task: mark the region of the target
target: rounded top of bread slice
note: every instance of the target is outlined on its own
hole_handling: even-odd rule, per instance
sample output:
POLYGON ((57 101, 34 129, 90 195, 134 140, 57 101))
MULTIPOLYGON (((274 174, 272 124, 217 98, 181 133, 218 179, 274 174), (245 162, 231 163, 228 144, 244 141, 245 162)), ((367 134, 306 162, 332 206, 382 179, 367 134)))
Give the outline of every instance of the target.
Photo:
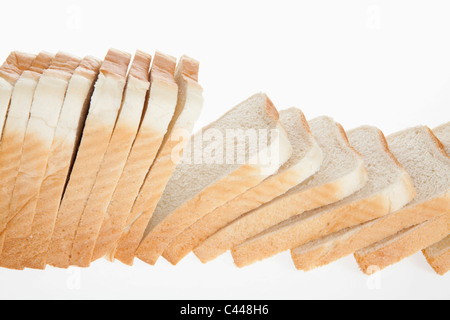
POLYGON ((125 79, 127 75, 128 67, 131 60, 131 54, 115 49, 110 49, 108 52, 102 65, 100 71, 104 76, 109 76, 116 77, 120 79, 125 79))
POLYGON ((442 143, 447 154, 450 156, 450 122, 447 123, 442 125, 434 129, 433 131, 436 136, 442 143))
POLYGON ((0 76, 6 80, 11 84, 15 84, 18 79, 23 71, 27 70, 31 65, 36 56, 29 54, 15 51, 10 53, 3 65, 0 68, 0 76))
MULTIPOLYGON (((202 155, 203 150, 211 146, 214 142, 203 139, 203 143, 198 149, 195 145, 194 141, 200 141, 201 137, 205 138, 210 133, 216 133, 223 137, 223 141, 219 145, 219 149, 224 150, 224 158, 226 157, 224 144, 227 136, 230 131, 240 130, 244 131, 248 130, 256 132, 259 130, 268 130, 280 128, 279 121, 279 116, 277 111, 268 97, 265 94, 261 93, 251 97, 234 108, 216 121, 207 126, 192 137, 188 147, 192 152, 185 152, 181 161, 167 185, 163 195, 155 211, 154 218, 160 217, 170 213, 210 185, 229 175, 243 165, 234 160, 227 164, 229 159, 223 159, 223 163, 213 163, 209 164, 203 163, 195 164, 195 158, 196 154, 202 155)), ((247 159, 255 155, 258 152, 250 147, 249 139, 246 139, 244 147, 247 155, 247 159)), ((271 143, 269 131, 268 145, 271 143)), ((233 145, 235 156, 237 148, 233 145)))
POLYGON ((409 173, 413 181, 417 194, 416 198, 409 205, 414 205, 433 198, 444 195, 449 192, 450 182, 450 159, 446 153, 442 144, 427 126, 418 126, 390 135, 387 140, 390 149, 393 154, 409 173))

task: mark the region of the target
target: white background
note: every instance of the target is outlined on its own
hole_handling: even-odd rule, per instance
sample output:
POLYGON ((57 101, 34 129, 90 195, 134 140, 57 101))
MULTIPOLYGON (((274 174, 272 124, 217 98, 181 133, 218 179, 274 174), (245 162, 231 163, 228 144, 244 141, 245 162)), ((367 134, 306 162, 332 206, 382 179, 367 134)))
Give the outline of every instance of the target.
MULTIPOLYGON (((16 1, 2 1, 0 56, 2 61, 12 49, 33 52, 63 50, 80 56, 93 55, 102 58, 110 46, 131 52, 140 49, 151 53, 156 49, 175 56, 185 53, 201 61, 200 81, 205 90, 205 107, 197 128, 209 123, 239 102, 256 92, 266 91, 278 108, 300 107, 309 119, 324 114, 332 116, 349 129, 365 124, 378 125, 386 134, 422 123, 434 127, 450 119, 450 1, 384 1, 380 0, 328 1, 210 1, 97 1, 16 1)), ((234 267, 230 256, 226 255, 204 266, 191 255, 174 268, 162 259, 153 267, 138 262, 132 269, 118 263, 97 262, 89 269, 30 271, 18 272, 0 269, 0 298, 179 298, 268 299, 337 298, 450 298, 450 276, 440 277, 435 275, 422 256, 418 254, 370 278, 362 274, 351 257, 310 273, 296 272, 287 252, 266 261, 241 270, 234 267)))

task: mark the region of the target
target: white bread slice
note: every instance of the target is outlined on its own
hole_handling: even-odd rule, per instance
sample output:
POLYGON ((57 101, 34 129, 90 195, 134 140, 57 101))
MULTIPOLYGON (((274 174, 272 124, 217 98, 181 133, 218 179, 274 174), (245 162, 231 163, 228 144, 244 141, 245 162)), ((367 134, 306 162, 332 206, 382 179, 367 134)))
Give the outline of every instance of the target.
POLYGON ((255 186, 278 170, 292 155, 292 148, 285 130, 279 122, 279 114, 268 97, 264 94, 257 94, 237 106, 216 121, 204 128, 191 138, 190 146, 194 147, 193 153, 187 152, 170 180, 147 228, 142 242, 137 251, 137 257, 150 264, 154 264, 172 240, 183 231, 208 213, 251 188, 255 186), (228 144, 229 135, 239 130, 248 133, 250 138, 242 140, 242 149, 238 150, 239 146, 235 139, 232 144, 228 144), (199 153, 203 155, 212 148, 217 156, 213 161, 203 160, 201 164, 195 162, 195 158, 199 153), (233 147, 233 158, 228 158, 224 151, 228 145, 233 147), (269 168, 261 161, 262 156, 270 154, 269 168), (234 159, 235 154, 244 159, 242 163, 234 159), (267 140, 265 144, 262 138, 258 138, 257 134, 263 134, 267 140), (211 134, 215 137, 211 141, 206 137, 211 134), (256 142, 260 145, 252 147, 256 142))
POLYGON ((113 249, 115 244, 119 239, 125 226, 127 218, 147 174, 154 161, 175 111, 177 103, 178 87, 174 79, 176 59, 157 51, 154 57, 150 75, 150 91, 146 104, 144 116, 126 164, 115 190, 108 208, 96 242, 92 260, 96 260, 105 256, 113 249))
POLYGON ((48 69, 44 71, 36 87, 23 144, 19 170, 10 204, 5 246, 4 250, 14 247, 15 240, 30 236, 40 188, 44 177, 51 146, 70 78, 81 60, 77 58, 64 53, 58 53, 48 69))
POLYGON ((319 172, 301 184, 291 189, 283 195, 247 213, 210 237, 194 250, 197 257, 204 263, 208 262, 250 238, 292 217, 313 209, 341 200, 362 188, 367 183, 367 174, 362 157, 351 147, 342 126, 327 117, 320 117, 309 122, 312 133, 323 152, 324 160, 319 172))
POLYGON ((291 254, 296 268, 306 271, 328 264, 353 253, 404 229, 423 222, 445 213, 442 209, 447 198, 438 195, 434 195, 428 191, 433 190, 435 182, 438 177, 434 171, 443 165, 436 161, 433 154, 437 153, 442 160, 441 152, 433 137, 429 133, 427 129, 422 128, 423 141, 418 143, 414 151, 415 157, 406 154, 401 142, 393 144, 395 136, 388 137, 390 149, 409 173, 415 185, 417 192, 417 197, 406 207, 382 218, 356 227, 350 228, 292 250, 291 254), (419 158, 420 154, 429 155, 425 158, 419 158), (417 171, 416 167, 425 168, 417 171), (415 160, 409 161, 410 157, 415 160))
POLYGON ((20 52, 15 51, 10 53, 6 60, 0 68, 0 138, 2 133, 12 94, 14 86, 19 78, 23 72, 28 69, 31 65, 36 56, 20 52))
POLYGON ((447 237, 439 242, 434 244, 422 251, 423 253, 429 263, 437 274, 444 276, 450 269, 450 234, 447 237))
POLYGON ((253 188, 235 198, 224 205, 215 209, 188 228, 175 238, 164 252, 163 257, 175 265, 185 256, 210 236, 227 225, 240 216, 281 195, 311 176, 318 171, 323 161, 323 155, 322 151, 312 135, 308 124, 302 112, 294 107, 287 110, 280 111, 280 122, 287 131, 289 140, 293 148, 293 154, 290 158, 280 169, 277 173, 269 177, 253 188))
POLYGON ((55 132, 42 184, 41 184, 33 222, 31 236, 16 240, 9 250, 3 252, 3 256, 9 255, 4 259, 9 261, 8 268, 21 269, 25 267, 45 269, 45 256, 53 229, 58 209, 71 165, 76 152, 89 105, 94 82, 97 76, 101 62, 91 57, 85 57, 74 72, 70 80, 55 132))
POLYGON ((20 159, 31 107, 36 87, 40 77, 46 68, 47 69, 54 57, 54 55, 48 53, 42 52, 36 58, 28 70, 24 71, 15 86, 12 94, 10 106, 4 129, 0 146, 0 183, 2 187, 0 189, 0 252, 2 248, 5 235, 4 231, 7 225, 9 214, 9 206, 12 196, 20 164, 20 159))
POLYGON ((199 116, 203 106, 203 90, 198 81, 199 63, 193 59, 183 55, 178 64, 175 73, 175 80, 178 86, 178 99, 174 114, 170 124, 154 162, 150 169, 128 216, 122 235, 109 255, 110 259, 114 257, 127 264, 132 264, 134 259, 135 253, 144 233, 146 227, 171 175, 179 161, 178 153, 182 153, 189 139, 195 123, 199 116))
POLYGON ((140 124, 149 85, 149 71, 151 60, 151 56, 141 51, 137 51, 129 72, 122 105, 119 116, 106 152, 95 181, 95 183, 90 195, 79 224, 71 253, 70 264, 81 267, 89 267, 96 240, 104 218, 108 205, 110 202, 116 186, 122 173, 140 124))
POLYGON ((449 206, 449 195, 448 188, 445 184, 449 172, 448 161, 440 143, 427 127, 417 127, 400 132, 388 137, 388 142, 390 149, 394 155, 408 172, 413 180, 417 195, 407 206, 384 217, 341 232, 306 246, 301 249, 295 249, 292 253, 296 267, 305 271, 317 266, 325 265, 390 236, 402 230, 442 215, 446 213, 445 208, 449 206), (445 174, 442 179, 441 170, 445 174), (441 169, 447 167, 447 172, 441 169))
POLYGON ((413 227, 405 229, 394 235, 376 243, 366 248, 360 250, 355 253, 355 258, 359 266, 364 273, 368 275, 372 274, 401 261, 406 258, 445 238, 450 233, 450 213, 448 213, 413 227))
POLYGON ((348 227, 363 223, 385 215, 404 206, 414 198, 415 193, 412 181, 408 174, 398 162, 389 150, 383 133, 377 128, 366 126, 348 132, 350 144, 362 155, 368 171, 369 180, 364 188, 343 200, 325 207, 310 211, 287 220, 238 246, 232 250, 233 257, 238 266, 244 266, 250 263, 298 246, 333 233, 348 227))
POLYGON ((96 176, 109 143, 121 105, 128 67, 131 57, 128 53, 112 49, 108 52, 102 65, 91 101, 91 105, 74 165, 60 206, 54 231, 50 244, 47 262, 56 267, 64 268, 69 266, 71 249, 78 225, 86 203, 95 181, 96 176))
MULTIPOLYGON (((450 234, 447 238, 431 246, 423 251, 423 253, 429 263, 433 268, 439 275, 443 275, 450 270, 450 234)), ((449 122, 434 129, 433 131, 439 140, 443 143, 446 153, 450 156, 450 122, 449 122)))

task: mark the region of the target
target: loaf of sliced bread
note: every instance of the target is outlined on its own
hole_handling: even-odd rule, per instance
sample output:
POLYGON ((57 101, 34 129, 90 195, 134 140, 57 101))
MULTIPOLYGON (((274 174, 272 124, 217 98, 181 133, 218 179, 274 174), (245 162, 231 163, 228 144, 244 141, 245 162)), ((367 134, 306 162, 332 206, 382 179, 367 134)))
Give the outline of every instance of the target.
POLYGON ((173 264, 177 264, 180 260, 195 248, 203 241, 216 232, 243 214, 258 207, 263 204, 283 194, 293 187, 304 181, 318 171, 323 161, 323 155, 319 146, 312 135, 308 124, 302 112, 296 108, 280 111, 280 122, 286 130, 293 149, 293 153, 291 157, 280 169, 276 174, 267 178, 258 185, 228 202, 224 205, 215 209, 184 231, 174 239, 163 253, 163 257, 173 264))
POLYGON ((122 105, 119 116, 110 141, 85 208, 78 227, 72 249, 70 264, 81 267, 88 267, 90 264, 96 240, 100 229, 104 219, 105 213, 110 202, 116 186, 122 173, 132 145, 135 139, 142 116, 145 102, 149 86, 149 71, 151 60, 151 56, 141 51, 137 51, 129 72, 122 105))
POLYGON ((45 268, 45 256, 53 229, 56 216, 71 165, 78 146, 79 139, 84 123, 94 82, 97 76, 100 63, 95 58, 85 57, 74 72, 69 82, 50 151, 45 173, 40 189, 34 216, 31 235, 20 239, 15 239, 14 245, 9 247, 8 251, 4 250, 3 255, 9 262, 8 268, 21 269, 25 267, 41 269, 45 268))
POLYGON ((447 237, 439 242, 434 244, 423 250, 423 253, 426 258, 428 262, 436 272, 437 274, 441 275, 445 275, 450 269, 450 234, 447 237))
MULTIPOLYGON (((107 209, 105 217, 95 244, 92 260, 96 260, 105 256, 111 251, 121 235, 132 207, 147 174, 155 158, 170 124, 177 105, 178 87, 174 78, 176 59, 157 51, 154 57, 150 75, 150 89, 142 122, 123 171, 107 209)), ((180 101, 179 109, 184 107, 180 101)))
POLYGON ((72 246, 80 220, 88 198, 94 184, 100 166, 106 151, 113 131, 121 104, 126 80, 126 76, 131 56, 127 53, 116 50, 110 50, 106 56, 101 68, 100 72, 91 101, 89 112, 76 158, 64 195, 58 214, 53 236, 49 246, 48 263, 56 267, 65 268, 69 266, 72 246))
POLYGON ((355 258, 359 266, 363 272, 369 275, 384 269, 385 268, 399 262, 408 257, 445 238, 450 233, 450 212, 418 225, 402 230, 396 234, 365 248, 360 250, 355 253, 355 258))
POLYGON ((36 57, 28 71, 24 71, 18 80, 13 90, 10 106, 4 129, 0 146, 0 183, 2 187, 0 189, 0 249, 2 249, 5 235, 5 231, 9 217, 9 207, 19 169, 24 139, 34 95, 36 87, 42 74, 49 66, 55 55, 43 52, 36 57))
POLYGON ((269 98, 264 94, 257 94, 237 106, 213 123, 204 128, 191 138, 190 144, 193 148, 192 152, 187 152, 170 180, 147 228, 142 242, 137 251, 137 256, 142 260, 150 264, 154 264, 172 240, 183 231, 205 215, 220 206, 258 184, 279 169, 292 155, 292 148, 287 136, 285 129, 280 125, 278 113, 269 98), (242 139, 242 145, 238 146, 237 141, 232 154, 243 162, 229 156, 231 150, 227 149, 229 136, 239 131, 248 134, 248 139, 242 139), (261 161, 264 155, 272 157, 267 164, 261 161), (195 156, 203 155, 201 163, 197 163, 195 156), (213 159, 205 158, 213 153, 216 155, 213 159))
POLYGON ((110 259, 115 258, 126 264, 132 264, 137 250, 147 225, 165 188, 167 183, 180 159, 180 155, 183 151, 190 137, 195 123, 200 115, 203 105, 203 90, 198 81, 199 63, 193 59, 186 56, 182 56, 178 64, 175 73, 175 80, 178 86, 178 99, 174 114, 155 160, 150 169, 128 216, 121 236, 114 248, 109 255, 110 259))
POLYGON ((238 266, 248 265, 249 263, 298 246, 346 228, 366 222, 385 215, 404 206, 414 198, 415 193, 412 181, 408 174, 395 158, 389 150, 386 140, 382 132, 376 128, 365 126, 349 132, 349 142, 362 155, 368 171, 369 180, 365 187, 342 201, 299 215, 287 220, 238 246, 232 250, 233 257, 238 266), (254 256, 257 258, 246 258, 254 256))
MULTIPOLYGON (((443 275, 450 270, 450 235, 443 240, 431 246, 423 251, 423 253, 429 263, 438 274, 443 275)), ((433 131, 439 140, 443 143, 446 153, 450 156, 450 122, 449 122, 434 129, 433 131)))
POLYGON ((320 259, 317 266, 329 263, 335 260, 393 235, 403 230, 440 216, 448 212, 449 200, 449 169, 448 158, 443 149, 442 145, 427 127, 416 127, 388 136, 388 143, 391 151, 408 172, 413 180, 417 195, 406 207, 381 218, 342 232, 325 240, 324 243, 318 242, 319 249, 317 250, 306 247, 308 251, 296 250, 294 262, 298 268, 307 269, 314 267, 302 262, 302 258, 307 259, 320 259), (322 247, 325 251, 321 254, 322 247))
POLYGON ((343 199, 363 187, 367 181, 367 174, 362 157, 350 146, 342 126, 326 116, 311 120, 310 125, 312 133, 323 152, 324 160, 319 172, 301 184, 293 188, 281 196, 247 213, 213 235, 197 247, 194 252, 199 259, 205 263, 215 258, 252 237, 296 215, 343 199))
POLYGON ((11 97, 14 87, 21 74, 30 67, 36 56, 20 52, 15 51, 10 53, 5 62, 0 67, 0 138, 2 133, 7 114, 9 108, 11 97))

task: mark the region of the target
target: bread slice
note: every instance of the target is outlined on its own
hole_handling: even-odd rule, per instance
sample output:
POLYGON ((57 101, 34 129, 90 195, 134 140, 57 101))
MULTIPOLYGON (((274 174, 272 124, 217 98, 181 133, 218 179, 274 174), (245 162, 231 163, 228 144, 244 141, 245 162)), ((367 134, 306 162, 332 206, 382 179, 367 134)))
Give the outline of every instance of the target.
POLYGON ((56 267, 68 267, 70 262, 70 255, 77 228, 86 203, 95 181, 96 176, 108 146, 116 121, 121 104, 126 80, 126 76, 131 55, 113 49, 108 52, 102 65, 93 95, 82 138, 74 165, 64 195, 58 214, 57 219, 48 254, 48 263, 56 267))
POLYGON ((238 246, 232 250, 233 257, 237 266, 245 266, 254 261, 262 259, 333 233, 348 227, 372 220, 390 213, 394 209, 399 209, 409 202, 415 195, 412 181, 407 173, 396 160, 388 149, 386 141, 381 131, 376 128, 365 126, 349 132, 349 140, 351 145, 362 154, 368 170, 369 180, 365 187, 340 202, 334 203, 328 206, 310 211, 287 220, 238 246))
POLYGON ((439 242, 434 244, 427 248, 423 250, 423 253, 426 258, 428 262, 436 272, 437 274, 441 275, 445 275, 450 269, 450 234, 447 237, 439 242))
POLYGON ((394 235, 372 245, 366 248, 360 250, 355 253, 355 258, 362 271, 369 275, 379 271, 408 257, 422 250, 436 242, 440 241, 448 235, 450 231, 450 213, 448 213, 413 227, 405 229, 394 235))
POLYGON ((197 257, 204 263, 208 262, 250 238, 296 215, 340 200, 359 190, 367 181, 367 174, 362 157, 350 146, 342 126, 326 116, 311 120, 310 125, 312 133, 324 153, 324 160, 319 172, 301 184, 291 189, 286 193, 263 205, 258 208, 247 213, 210 237, 194 250, 197 257))
POLYGON ((293 154, 289 160, 284 164, 276 174, 267 178, 258 185, 211 212, 195 223, 175 238, 164 252, 162 256, 173 264, 177 264, 180 260, 195 248, 203 241, 216 232, 243 214, 283 194, 293 187, 304 181, 318 171, 323 161, 323 154, 319 146, 312 135, 308 124, 302 112, 296 108, 280 111, 280 121, 288 133, 288 137, 293 147, 293 154))
POLYGON ((50 151, 59 117, 67 89, 68 83, 75 69, 80 64, 80 59, 64 53, 58 53, 47 70, 45 70, 36 87, 23 144, 19 170, 10 204, 9 211, 8 225, 6 231, 6 237, 9 247, 13 247, 16 240, 30 235, 39 192, 44 176, 50 151))
POLYGON ((408 172, 413 180, 417 195, 407 206, 384 217, 349 229, 301 249, 295 249, 294 260, 296 267, 307 270, 313 267, 327 264, 395 234, 406 228, 416 225, 444 214, 449 205, 448 176, 450 172, 448 165, 448 159, 440 143, 427 127, 416 127, 388 136, 388 143, 391 151, 408 172))
POLYGON ((0 252, 2 248, 5 235, 4 231, 6 228, 9 216, 9 207, 19 169, 24 139, 32 103, 36 87, 40 77, 45 69, 47 69, 55 55, 43 52, 36 57, 29 70, 24 71, 14 87, 9 110, 4 129, 0 146, 0 183, 2 187, 0 190, 0 252))
POLYGON ((130 150, 137 133, 144 109, 144 105, 149 87, 149 71, 151 60, 151 56, 141 51, 137 51, 129 72, 123 101, 119 116, 106 152, 95 181, 94 185, 79 223, 72 249, 70 264, 82 267, 89 267, 95 243, 105 215, 108 205, 110 202, 116 186, 125 166, 130 150))
POLYGON ((20 52, 15 51, 10 53, 6 60, 0 68, 0 138, 3 131, 3 129, 10 102, 13 89, 17 81, 23 72, 28 69, 31 65, 36 56, 20 52))
POLYGON ((106 212, 105 218, 96 241, 92 260, 96 260, 105 256, 113 249, 115 244, 119 239, 125 226, 127 218, 147 174, 155 158, 163 140, 175 111, 177 103, 178 87, 174 79, 176 59, 157 51, 154 57, 150 75, 150 87, 149 96, 146 103, 145 112, 142 122, 123 171, 106 212))
POLYGON ((133 262, 136 250, 139 245, 148 222, 164 190, 166 185, 179 161, 179 154, 182 153, 189 139, 195 123, 199 116, 203 106, 203 90, 198 82, 199 63, 193 59, 183 55, 178 64, 175 73, 175 80, 178 86, 178 94, 177 103, 174 114, 155 160, 150 169, 128 216, 120 238, 113 249, 109 254, 110 259, 116 258, 127 264, 132 264, 133 262))
POLYGON ((25 267, 41 269, 45 268, 45 256, 53 229, 56 216, 71 165, 76 152, 79 140, 86 116, 92 90, 101 62, 91 57, 85 57, 74 72, 69 83, 55 132, 49 156, 43 181, 40 187, 39 195, 36 206, 31 235, 20 239, 16 239, 12 246, 3 252, 4 261, 9 261, 8 268, 21 269, 25 267))
POLYGON ((404 229, 416 225, 445 213, 442 206, 445 206, 446 196, 439 193, 445 193, 445 186, 441 186, 436 195, 431 192, 439 178, 438 168, 445 166, 446 159, 440 155, 442 154, 439 146, 426 128, 409 129, 409 131, 417 130, 419 136, 418 143, 412 151, 407 153, 401 141, 397 142, 394 140, 399 139, 396 134, 388 138, 390 149, 409 173, 414 183, 417 194, 416 198, 406 207, 380 219, 351 228, 345 230, 294 249, 291 252, 294 263, 297 268, 306 271, 328 264, 353 253, 404 229), (424 168, 419 171, 415 168, 424 168), (420 157, 422 153, 426 157, 420 157), (438 155, 436 159, 434 153, 438 155))
MULTIPOLYGON (((431 246, 423 251, 423 253, 429 263, 438 274, 443 275, 450 270, 450 234, 447 238, 431 246)), ((450 121, 449 123, 444 124, 433 130, 434 133, 437 137, 443 144, 447 154, 450 155, 450 121)))
POLYGON ((215 122, 209 125, 192 137, 190 145, 194 147, 193 153, 187 152, 183 160, 177 168, 168 184, 147 228, 142 242, 137 252, 137 256, 142 260, 150 264, 154 264, 172 240, 183 231, 212 210, 220 206, 258 184, 279 169, 292 155, 292 148, 287 136, 285 129, 280 125, 278 113, 269 98, 264 94, 257 94, 237 106, 215 122), (248 138, 244 136, 241 146, 230 138, 235 132, 238 136, 238 130, 246 134, 248 138), (269 154, 272 159, 267 163, 269 167, 261 161, 262 157, 269 154), (197 163, 195 156, 203 155, 201 163, 197 163), (214 159, 205 158, 205 154, 215 154, 214 159), (232 147, 232 158, 230 150, 225 147, 232 147), (235 155, 243 161, 235 160, 235 155))

